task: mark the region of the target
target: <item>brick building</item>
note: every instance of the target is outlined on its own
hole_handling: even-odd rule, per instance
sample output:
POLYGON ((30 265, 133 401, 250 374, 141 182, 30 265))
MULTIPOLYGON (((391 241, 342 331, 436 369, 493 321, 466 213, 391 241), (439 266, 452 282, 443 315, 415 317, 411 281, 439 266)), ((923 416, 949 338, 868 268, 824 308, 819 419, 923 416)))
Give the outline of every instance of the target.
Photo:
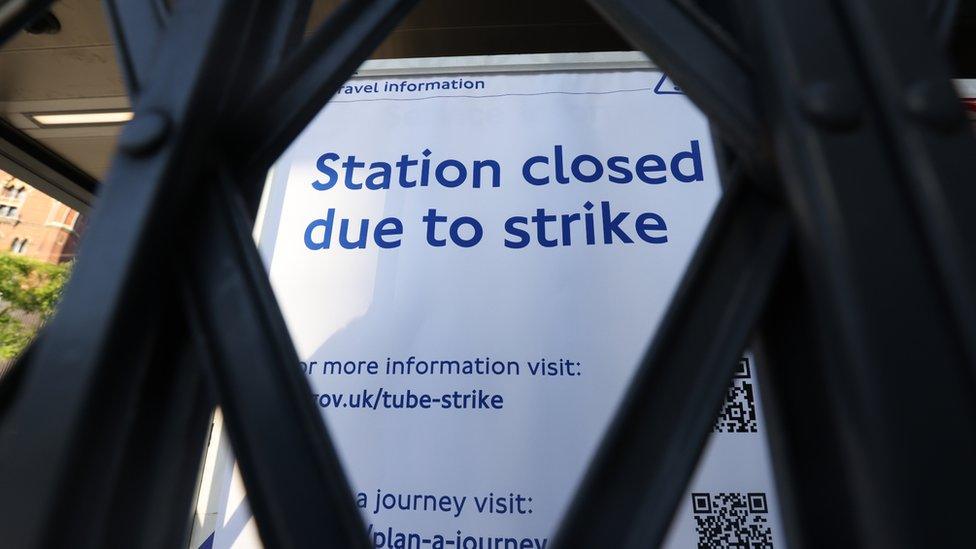
POLYGON ((59 263, 72 260, 75 256, 80 236, 85 226, 85 218, 72 209, 5 172, 0 171, 0 250, 11 253, 20 254, 50 263, 59 263))

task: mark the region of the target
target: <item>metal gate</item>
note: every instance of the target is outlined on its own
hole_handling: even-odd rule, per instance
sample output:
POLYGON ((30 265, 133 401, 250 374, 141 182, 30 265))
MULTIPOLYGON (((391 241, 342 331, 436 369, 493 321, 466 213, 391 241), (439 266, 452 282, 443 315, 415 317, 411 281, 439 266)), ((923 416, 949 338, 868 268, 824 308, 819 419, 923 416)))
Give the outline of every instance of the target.
MULTIPOLYGON (((761 0, 733 3, 686 0, 591 0, 612 24, 665 70, 711 120, 722 147, 726 191, 710 227, 556 539, 560 547, 648 547, 660 545, 709 432, 737 358, 751 336, 756 338, 778 488, 792 547, 954 547, 971 545, 976 473, 976 142, 951 86, 949 68, 920 2, 900 0, 761 0)), ((58 313, 0 386, 0 538, 4 547, 176 547, 185 544, 190 503, 212 408, 221 406, 263 541, 268 547, 368 547, 365 532, 336 456, 297 364, 298 360, 249 232, 267 169, 415 2, 400 0, 349 0, 307 40, 301 41, 309 1, 203 0, 176 2, 107 0, 135 118, 123 130, 110 174, 99 187, 94 219, 58 313), (173 234, 195 234, 188 255, 173 234)), ((44 172, 56 191, 89 203, 95 183, 4 125, 0 127, 4 155, 44 172)), ((12 0, 0 5, 0 41, 8 38, 50 3, 12 0)), ((930 2, 936 23, 951 19, 953 2, 930 2)))

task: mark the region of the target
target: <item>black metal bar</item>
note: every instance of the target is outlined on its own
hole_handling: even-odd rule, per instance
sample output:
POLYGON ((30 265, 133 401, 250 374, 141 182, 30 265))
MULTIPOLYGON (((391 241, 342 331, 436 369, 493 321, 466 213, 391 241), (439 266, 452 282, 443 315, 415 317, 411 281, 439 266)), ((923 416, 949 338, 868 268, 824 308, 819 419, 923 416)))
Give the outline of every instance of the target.
POLYGON ((744 159, 751 159, 763 150, 760 142, 761 128, 752 75, 739 59, 729 51, 725 44, 673 0, 589 0, 634 46, 649 54, 710 119, 719 130, 722 137, 731 144, 744 159))
POLYGON ((943 49, 947 47, 952 37, 953 28, 959 9, 959 0, 930 0, 928 3, 927 17, 929 20, 931 28, 938 40, 938 43, 943 49))
POLYGON ((155 0, 104 0, 103 3, 110 21, 119 60, 119 65, 125 81, 130 99, 134 100, 147 79, 150 71, 164 31, 167 14, 162 12, 163 4, 155 0))
POLYGON ((206 359, 193 344, 196 327, 184 317, 177 301, 170 304, 170 311, 160 320, 158 345, 152 356, 147 375, 139 391, 133 423, 129 427, 129 431, 117 481, 113 487, 106 482, 104 489, 114 491, 109 515, 112 522, 100 531, 104 537, 97 545, 104 547, 140 547, 146 549, 164 549, 186 546, 190 534, 189 522, 195 486, 211 421, 213 398, 206 386, 200 366, 206 359))
POLYGON ((971 212, 976 200, 976 186, 972 183, 976 168, 976 140, 949 78, 951 71, 943 51, 928 39, 929 33, 919 28, 910 9, 890 10, 890 2, 871 1, 841 4, 848 17, 859 31, 851 34, 860 57, 858 66, 873 88, 888 144, 895 152, 892 157, 906 177, 905 182, 932 260, 938 267, 946 300, 954 312, 959 339, 966 348, 968 362, 976 379, 976 283, 976 217, 971 212))
POLYGON ((363 525, 335 451, 332 447, 320 413, 312 401, 310 388, 299 368, 297 355, 279 312, 264 267, 248 232, 250 225, 243 203, 231 193, 232 183, 225 179, 222 188, 209 191, 202 208, 211 216, 191 263, 189 278, 192 282, 192 303, 199 305, 199 324, 212 350, 211 374, 264 544, 277 547, 369 547, 363 525))
POLYGON ((762 310, 768 289, 784 255, 790 231, 787 217, 754 190, 735 185, 724 195, 645 358, 555 538, 558 547, 658 547, 663 541, 679 501, 684 494, 717 413, 734 367, 762 310))
MULTIPOLYGON (((121 470, 125 432, 120 426, 129 425, 135 419, 138 397, 137 389, 144 377, 144 369, 135 369, 129 376, 99 377, 94 390, 89 392, 85 411, 89 417, 100 418, 98 429, 91 429, 71 441, 76 449, 67 463, 60 463, 57 473, 75 473, 69 478, 61 478, 57 496, 41 502, 33 515, 5 518, 0 523, 5 542, 14 547, 28 546, 100 548, 111 520, 111 486, 115 486, 121 470), (86 510, 83 516, 76 511, 82 507, 86 510), (30 539, 29 543, 21 545, 20 541, 30 539)), ((60 403, 54 400, 65 395, 61 392, 47 391, 48 414, 39 421, 28 423, 30 431, 26 433, 18 415, 22 412, 40 373, 45 373, 46 363, 41 361, 47 339, 53 331, 49 323, 44 336, 35 346, 33 359, 23 371, 20 386, 0 428, 4 437, 21 440, 53 436, 50 429, 63 418, 55 417, 60 403)), ((15 515, 20 512, 6 502, 15 499, 23 504, 33 504, 35 500, 28 491, 35 486, 42 487, 50 472, 39 468, 49 466, 51 456, 33 447, 2 447, 3 452, 18 452, 14 459, 2 458, 2 476, 0 480, 4 509, 15 515), (29 467, 18 463, 25 450, 39 451, 24 457, 33 457, 29 467)), ((149 318, 140 326, 148 335, 127 330, 119 334, 126 339, 113 347, 114 365, 136 365, 148 362, 156 342, 157 319, 149 318)))
MULTIPOLYGON (((260 42, 254 41, 261 47, 255 45, 248 53, 246 57, 247 70, 238 71, 236 86, 251 91, 278 71, 284 61, 294 54, 301 44, 313 0, 282 0, 274 3, 260 4, 254 16, 265 34, 260 42)), ((234 97, 237 101, 228 108, 228 112, 236 113, 247 98, 246 93, 234 97)))
MULTIPOLYGON (((767 114, 775 140, 783 185, 799 229, 802 258, 816 314, 817 338, 823 345, 832 411, 822 410, 845 420, 838 449, 851 489, 852 520, 859 544, 875 547, 959 546, 969 543, 967 523, 972 507, 966 494, 976 492, 976 398, 965 326, 956 303, 949 302, 956 291, 942 260, 934 263, 925 216, 918 213, 927 206, 911 187, 925 181, 902 169, 896 137, 887 132, 881 94, 897 90, 871 89, 856 55, 858 34, 872 31, 864 22, 840 17, 838 4, 827 2, 786 3, 766 0, 749 5, 758 41, 755 47, 767 114)), ((906 19, 916 6, 889 2, 874 22, 882 26, 906 19)), ((834 503, 821 495, 839 491, 826 490, 796 507, 807 508, 834 503)), ((968 234, 951 226, 950 238, 974 246, 968 234)), ((934 250, 936 254, 955 253, 950 246, 934 250)))
POLYGON ((793 549, 833 547, 857 547, 859 541, 852 503, 851 480, 840 452, 841 434, 852 422, 834 402, 836 398, 828 381, 829 369, 824 366, 834 358, 824 353, 824 346, 819 339, 814 309, 794 245, 773 286, 759 330, 760 335, 754 349, 762 394, 764 427, 773 457, 774 473, 787 545, 793 549))
MULTIPOLYGON (((90 539, 91 545, 156 547, 160 548, 183 546, 189 533, 188 513, 213 406, 212 399, 203 383, 202 370, 199 364, 192 364, 185 321, 173 304, 162 304, 164 321, 159 326, 164 344, 147 352, 148 368, 147 378, 139 389, 132 419, 118 439, 123 440, 116 483, 107 478, 100 489, 111 495, 108 511, 102 516, 112 517, 113 525, 91 526, 86 534, 90 537, 101 536, 100 540, 90 539)), ((141 81, 146 78, 162 32, 162 18, 154 16, 157 6, 136 2, 121 4, 106 0, 132 103, 136 102, 141 81), (128 33, 118 28, 124 24, 128 33)))
MULTIPOLYGON (((226 138, 230 145, 231 158, 244 159, 236 173, 264 173, 287 146, 324 106, 332 96, 412 7, 417 0, 366 0, 341 4, 324 24, 248 100, 226 138)), ((244 199, 249 211, 256 209, 260 193, 244 193, 244 199)))
POLYGON ((4 120, 0 119, 0 168, 14 176, 29 183, 46 194, 68 206, 86 214, 90 211, 98 185, 97 180, 4 120))
MULTIPOLYGON (((242 2, 183 3, 168 27, 169 37, 158 55, 152 78, 162 85, 145 89, 136 107, 136 117, 119 138, 123 152, 117 156, 60 307, 50 323, 0 432, 0 523, 7 544, 17 547, 37 547, 71 534, 88 533, 88 524, 101 525, 101 517, 81 516, 74 511, 85 506, 94 513, 106 511, 106 491, 97 488, 115 478, 126 429, 134 409, 135 389, 146 367, 145 359, 131 349, 146 339, 145 327, 134 320, 151 318, 157 309, 159 294, 147 290, 160 259, 158 252, 181 213, 173 208, 190 191, 194 170, 208 159, 205 146, 213 130, 230 62, 239 51, 243 38, 235 33, 248 11, 242 2)), ((98 535, 82 536, 77 543, 97 543, 98 535)))
MULTIPOLYGON (((248 183, 230 182, 210 194, 201 211, 204 227, 195 233, 209 235, 200 242, 191 276, 186 279, 194 297, 185 300, 185 306, 203 319, 197 323, 211 355, 209 372, 220 399, 225 419, 263 540, 269 546, 310 546, 367 547, 364 528, 318 412, 309 399, 310 389, 296 367, 298 360, 249 235, 249 222, 231 188, 260 190, 261 174, 244 174, 248 183), (255 427, 266 424, 270 417, 277 426, 273 432, 255 427), (212 330, 213 322, 219 320, 220 330, 212 330)), ((300 32, 304 19, 300 9, 278 11, 276 29, 281 29, 265 56, 270 62, 286 50, 290 32, 300 32)), ((270 12, 258 19, 277 16, 270 12)), ((253 66, 260 73, 261 63, 253 66)))
POLYGON ((6 0, 0 7, 0 46, 4 43, 16 33, 22 29, 36 17, 44 12, 53 0, 6 0))
MULTIPOLYGON (((284 61, 294 55, 301 42, 312 0, 291 0, 261 4, 256 15, 256 21, 262 21, 268 30, 264 32, 260 42, 254 41, 246 57, 248 70, 238 71, 235 87, 253 94, 255 89, 279 71, 284 61)), ((247 213, 252 220, 256 215, 269 166, 234 171, 235 191, 243 197, 247 213)), ((248 97, 246 92, 232 96, 227 113, 240 113, 248 97)), ((233 151, 224 155, 233 166, 241 162, 233 151)), ((369 54, 372 49, 359 53, 362 57, 359 62, 369 54)), ((234 124, 231 120, 236 117, 228 116, 228 125, 234 124)), ((227 138, 224 143, 232 143, 233 139, 227 138)), ((337 75, 345 79, 349 75, 337 75)))
MULTIPOLYGON (((309 387, 294 366, 299 363, 268 287, 248 287, 245 294, 228 295, 221 290, 232 280, 254 285, 254 278, 266 279, 262 266, 242 264, 240 249, 256 254, 244 219, 234 225, 228 221, 232 206, 238 202, 227 185, 219 200, 205 200, 193 210, 202 224, 182 233, 187 239, 199 243, 189 260, 198 266, 189 270, 194 274, 177 277, 186 288, 181 302, 206 359, 193 364, 184 357, 183 366, 209 370, 220 401, 263 539, 267 546, 367 546, 363 527, 319 414, 308 399, 309 387), (221 318, 221 330, 212 330, 201 319, 215 316, 221 318), (216 278, 204 275, 218 264, 230 274, 216 278), (279 425, 274 431, 256 428, 272 416, 279 425), (250 315, 226 317, 227 313, 250 304, 250 315), (279 336, 269 342, 272 331, 279 336), (266 403, 256 409, 255 402, 266 403)), ((261 29, 261 40, 249 40, 243 58, 247 58, 247 70, 239 71, 232 85, 235 89, 249 89, 245 84, 261 78, 262 73, 268 73, 300 35, 309 3, 303 1, 259 6, 252 17, 261 29)), ((181 471, 165 469, 165 463, 156 462, 159 474, 182 486, 192 486, 187 481, 195 470, 185 466, 181 471)), ((129 498, 130 508, 148 511, 147 504, 165 502, 151 493, 149 498, 129 498)), ((131 526, 164 533, 166 521, 144 519, 131 526)), ((195 379, 188 374, 173 379, 191 385, 195 379)), ((138 440, 151 449, 162 448, 161 443, 138 440)), ((259 174, 248 174, 248 184, 262 181, 259 174)), ((225 108, 232 111, 236 102, 233 98, 225 108)), ((173 422, 158 419, 162 427, 173 422)), ((126 527, 121 531, 137 534, 126 527)))
MULTIPOLYGON (((225 183, 206 202, 202 240, 195 270, 189 280, 194 297, 186 303, 197 308, 212 355, 210 372, 241 469, 263 541, 270 546, 313 546, 368 547, 365 531, 319 413, 309 400, 310 390, 297 368, 298 360, 248 231, 263 180, 259 171, 233 176, 226 173, 216 178, 225 183), (267 425, 270 417, 275 419, 274 441, 266 430, 255 429, 255 425, 267 425), (230 189, 238 189, 255 204, 244 205, 230 189), (223 328, 212 330, 215 321, 223 328)), ((346 65, 355 68, 370 51, 362 45, 352 48, 353 54, 362 57, 346 60, 346 65)), ((341 84, 350 74, 340 73, 332 75, 341 84)), ((300 30, 301 25, 287 23, 287 16, 280 24, 300 30)))

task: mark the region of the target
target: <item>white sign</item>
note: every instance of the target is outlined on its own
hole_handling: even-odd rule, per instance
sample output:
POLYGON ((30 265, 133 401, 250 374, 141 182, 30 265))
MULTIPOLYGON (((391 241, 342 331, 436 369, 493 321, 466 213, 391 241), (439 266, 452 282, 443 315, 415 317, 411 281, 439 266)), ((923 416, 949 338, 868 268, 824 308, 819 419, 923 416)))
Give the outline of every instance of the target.
MULTIPOLYGON (((582 476, 687 265, 721 192, 706 120, 669 80, 652 70, 631 70, 372 78, 351 80, 292 146, 277 165, 260 238, 271 279, 314 395, 308 395, 322 411, 375 547, 470 548, 546 547, 582 476)), ((783 546, 759 415, 754 364, 744 358, 713 436, 668 540, 671 548, 737 541, 752 547, 783 546)), ((217 520, 215 547, 257 545, 253 528, 244 528, 234 500, 217 520)))

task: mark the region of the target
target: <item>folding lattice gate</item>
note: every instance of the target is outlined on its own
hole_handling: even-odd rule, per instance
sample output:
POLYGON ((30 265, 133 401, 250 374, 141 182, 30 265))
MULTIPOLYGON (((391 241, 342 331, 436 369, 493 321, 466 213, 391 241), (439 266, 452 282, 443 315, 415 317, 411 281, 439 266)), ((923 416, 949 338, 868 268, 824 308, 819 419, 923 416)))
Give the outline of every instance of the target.
MULTIPOLYGON (((976 143, 949 81, 950 71, 919 3, 900 0, 707 2, 692 0, 591 0, 610 21, 672 77, 711 120, 724 147, 725 196, 614 425, 557 536, 559 546, 645 547, 659 545, 700 453, 735 361, 750 336, 756 335, 778 485, 791 546, 954 547, 971 545, 970 522, 976 503, 976 328, 976 143)), ((294 351, 249 233, 266 169, 415 2, 399 0, 348 1, 306 42, 300 43, 309 1, 206 0, 177 2, 107 0, 136 118, 126 127, 60 311, 0 388, 0 536, 5 547, 175 547, 184 542, 191 497, 212 408, 221 405, 263 540, 270 547, 367 547, 364 531, 320 417, 308 397, 294 351), (181 231, 195 236, 189 255, 172 237, 181 231)), ((88 201, 95 185, 89 179, 3 124, 3 154, 39 171, 63 193, 88 201)), ((0 7, 0 41, 8 38, 50 2, 13 0, 0 7)), ((929 12, 942 21, 954 2, 932 2, 929 12)))

